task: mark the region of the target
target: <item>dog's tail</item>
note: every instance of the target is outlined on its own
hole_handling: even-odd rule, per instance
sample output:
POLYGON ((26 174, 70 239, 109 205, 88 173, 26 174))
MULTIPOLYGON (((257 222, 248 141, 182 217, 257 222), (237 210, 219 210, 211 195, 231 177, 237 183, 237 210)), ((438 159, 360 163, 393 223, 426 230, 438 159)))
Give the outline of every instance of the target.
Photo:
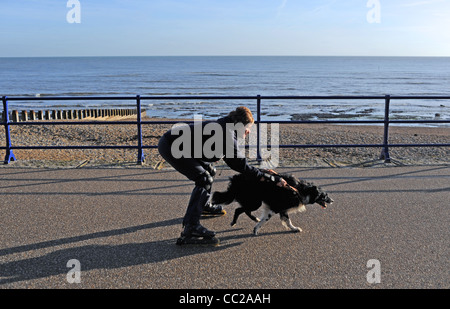
POLYGON ((232 188, 229 188, 227 191, 223 192, 214 192, 212 196, 212 203, 214 204, 218 204, 227 205, 233 202, 235 198, 235 194, 233 189, 232 191, 232 188))

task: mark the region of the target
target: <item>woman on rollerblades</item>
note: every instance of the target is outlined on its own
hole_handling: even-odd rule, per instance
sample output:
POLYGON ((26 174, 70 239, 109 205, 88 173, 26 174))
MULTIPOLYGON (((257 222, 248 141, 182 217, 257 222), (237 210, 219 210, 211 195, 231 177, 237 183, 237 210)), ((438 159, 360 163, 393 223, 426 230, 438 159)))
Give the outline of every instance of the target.
POLYGON ((173 153, 173 144, 180 137, 180 131, 173 128, 164 134, 159 142, 158 149, 160 154, 172 167, 195 183, 183 221, 184 229, 177 244, 204 243, 218 244, 218 239, 215 237, 216 233, 207 229, 200 224, 201 214, 214 215, 226 214, 220 205, 212 205, 210 201, 211 189, 216 171, 211 163, 222 159, 232 170, 263 181, 275 181, 278 185, 283 184, 283 180, 266 174, 258 168, 249 165, 245 157, 241 152, 238 146, 238 134, 241 134, 240 138, 245 138, 249 133, 254 121, 251 111, 246 107, 239 107, 224 117, 215 121, 189 125, 191 148, 191 152, 197 155, 181 156, 173 153), (216 125, 217 131, 222 133, 221 139, 224 145, 220 154, 215 154, 212 158, 199 151, 199 147, 203 147, 209 135, 203 133, 207 124, 216 125), (202 131, 201 141, 195 141, 196 134, 202 131), (238 123, 242 129, 239 133, 235 129, 238 123), (201 130, 193 126, 202 125, 201 130))

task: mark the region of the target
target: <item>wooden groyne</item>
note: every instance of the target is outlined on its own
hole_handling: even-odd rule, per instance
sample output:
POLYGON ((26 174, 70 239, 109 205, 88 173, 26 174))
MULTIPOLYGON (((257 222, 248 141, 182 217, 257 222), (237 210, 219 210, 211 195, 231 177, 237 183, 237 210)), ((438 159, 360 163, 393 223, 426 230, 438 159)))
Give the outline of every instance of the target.
MULTIPOLYGON (((34 121, 38 120, 42 121, 61 120, 75 120, 90 119, 103 120, 115 117, 128 117, 137 115, 137 109, 82 109, 78 110, 42 110, 38 111, 32 110, 14 110, 10 112, 9 119, 12 122, 19 122, 34 121)), ((145 116, 146 112, 144 110, 141 115, 145 116)), ((4 117, 2 112, 2 119, 4 122, 4 117)))

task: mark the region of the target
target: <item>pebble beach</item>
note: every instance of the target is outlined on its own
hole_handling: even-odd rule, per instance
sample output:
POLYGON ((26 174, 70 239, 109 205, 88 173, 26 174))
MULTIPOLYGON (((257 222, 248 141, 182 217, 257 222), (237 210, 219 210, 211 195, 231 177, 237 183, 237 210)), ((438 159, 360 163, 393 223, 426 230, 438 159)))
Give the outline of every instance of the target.
MULTIPOLYGON (((21 126, 11 126, 11 138, 13 146, 60 146, 137 145, 137 125, 106 125, 63 125, 47 126, 43 125, 21 126)), ((130 167, 137 166, 137 149, 63 150, 21 150, 14 150, 17 161, 2 167, 30 167, 67 168, 96 167, 130 167)), ((383 126, 304 124, 280 124, 279 129, 279 144, 311 145, 324 144, 383 144, 383 126)), ((386 165, 380 158, 381 148, 321 148, 279 149, 279 158, 274 167, 310 166, 321 167, 363 167, 386 165)), ((408 165, 449 164, 450 147, 414 147, 410 148, 390 148, 391 164, 408 165)), ((394 144, 427 144, 432 143, 441 144, 450 142, 450 128, 412 127, 391 126, 389 143, 394 144)), ((157 145, 159 138, 173 125, 146 124, 142 126, 143 142, 145 146, 157 145)), ((145 166, 155 167, 159 163, 163 162, 156 149, 145 149, 145 166)), ((132 121, 136 118, 116 118, 110 120, 132 121)), ((0 136, 0 143, 5 146, 5 135, 3 132, 0 136)), ((5 154, 5 150, 1 149, 0 155, 3 160, 5 154)), ((143 121, 160 120, 145 117, 143 121)), ((162 167, 169 167, 166 163, 162 167)), ((220 161, 218 165, 224 164, 220 161)))

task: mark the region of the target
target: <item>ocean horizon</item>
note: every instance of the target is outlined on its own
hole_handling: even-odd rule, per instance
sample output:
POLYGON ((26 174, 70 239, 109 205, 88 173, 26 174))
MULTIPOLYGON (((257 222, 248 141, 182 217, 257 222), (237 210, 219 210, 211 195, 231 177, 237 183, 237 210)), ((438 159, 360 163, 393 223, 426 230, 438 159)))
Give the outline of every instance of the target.
MULTIPOLYGON (((0 57, 0 95, 9 97, 84 96, 213 96, 382 96, 389 94, 395 96, 450 96, 450 57, 393 57, 347 56, 120 56, 96 57, 0 57)), ((300 119, 311 120, 340 119, 379 120, 384 116, 384 100, 262 100, 262 120, 293 120, 300 119)), ((146 110, 148 116, 159 118, 186 118, 198 114, 207 119, 223 116, 236 106, 245 105, 256 112, 256 100, 202 100, 178 101, 169 100, 143 101, 142 108, 146 110)), ((392 100, 391 105, 392 119, 430 120, 450 120, 450 103, 446 100, 392 100)), ((26 109, 43 110, 47 109, 118 108, 132 108, 135 102, 107 101, 39 101, 11 102, 11 109, 26 109)), ((447 126, 447 124, 436 124, 431 126, 447 126)))

